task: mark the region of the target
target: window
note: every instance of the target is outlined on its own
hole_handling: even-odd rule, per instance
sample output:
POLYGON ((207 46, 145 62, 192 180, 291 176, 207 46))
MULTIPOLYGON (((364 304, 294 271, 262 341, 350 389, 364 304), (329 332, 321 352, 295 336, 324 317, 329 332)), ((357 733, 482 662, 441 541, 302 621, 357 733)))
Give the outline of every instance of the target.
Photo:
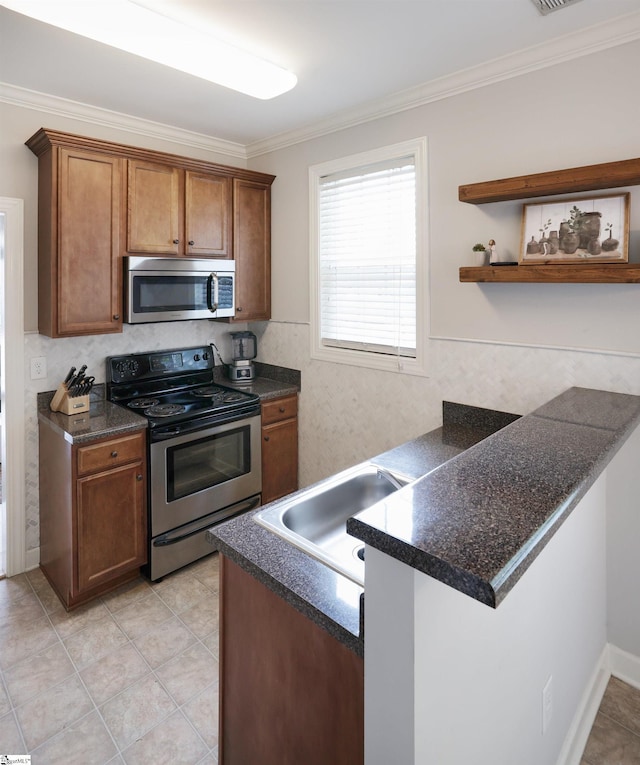
POLYGON ((312 214, 312 307, 313 357, 364 366, 417 372, 422 370, 423 287, 421 211, 423 206, 425 138, 313 167, 310 172, 312 214))

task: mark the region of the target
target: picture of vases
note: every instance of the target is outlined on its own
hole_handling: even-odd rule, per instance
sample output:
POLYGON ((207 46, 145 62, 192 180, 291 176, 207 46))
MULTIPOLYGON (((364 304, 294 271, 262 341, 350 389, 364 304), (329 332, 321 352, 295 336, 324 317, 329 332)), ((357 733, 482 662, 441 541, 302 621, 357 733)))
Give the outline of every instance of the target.
POLYGON ((519 262, 536 264, 587 263, 628 262, 630 194, 626 193, 567 199, 553 199, 542 202, 533 202, 524 204, 519 262))

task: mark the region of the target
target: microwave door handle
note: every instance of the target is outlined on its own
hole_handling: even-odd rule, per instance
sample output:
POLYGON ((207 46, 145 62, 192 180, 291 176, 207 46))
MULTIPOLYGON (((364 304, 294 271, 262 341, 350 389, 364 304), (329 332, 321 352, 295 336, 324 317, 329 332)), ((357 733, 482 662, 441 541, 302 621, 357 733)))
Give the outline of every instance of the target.
POLYGON ((207 306, 210 312, 214 313, 218 310, 219 290, 219 282, 217 273, 211 272, 207 280, 207 306))

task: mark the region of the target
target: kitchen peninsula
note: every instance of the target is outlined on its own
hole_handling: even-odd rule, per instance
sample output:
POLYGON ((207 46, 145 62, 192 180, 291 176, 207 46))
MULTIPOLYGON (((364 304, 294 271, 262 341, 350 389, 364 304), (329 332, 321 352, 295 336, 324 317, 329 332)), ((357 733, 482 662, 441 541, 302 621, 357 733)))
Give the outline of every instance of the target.
MULTIPOLYGON (((635 656, 640 655, 640 623, 627 613, 640 572, 627 544, 607 557, 607 544, 638 537, 640 520, 633 499, 640 487, 635 466, 640 440, 635 430, 640 419, 640 397, 574 387, 424 476, 351 520, 348 529, 366 543, 365 749, 367 765, 392 761, 400 763, 483 762, 529 765, 554 764, 580 744, 576 719, 588 696, 596 697, 608 664, 602 659, 609 645, 635 656), (553 699, 552 712, 541 713, 543 691, 553 699)), ((254 535, 243 550, 231 522, 211 531, 222 552, 248 573, 285 597, 285 584, 276 580, 269 548, 257 547, 254 535)), ((293 548, 277 560, 281 569, 294 560, 294 582, 300 580, 304 557, 315 572, 325 567, 293 548)), ((328 610, 343 596, 343 587, 323 592, 328 610)), ((308 610, 318 610, 327 576, 318 578, 315 602, 308 610)), ((242 530, 252 534, 247 517, 242 530)))

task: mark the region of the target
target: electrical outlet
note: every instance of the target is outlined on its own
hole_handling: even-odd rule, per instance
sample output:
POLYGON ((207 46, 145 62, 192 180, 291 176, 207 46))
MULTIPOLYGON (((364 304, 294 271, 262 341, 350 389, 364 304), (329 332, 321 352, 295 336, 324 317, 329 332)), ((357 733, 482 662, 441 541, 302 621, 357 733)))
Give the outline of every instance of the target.
POLYGON ((43 379, 47 377, 47 370, 46 357, 35 357, 31 359, 30 366, 30 375, 32 380, 43 379))
POLYGON ((550 675, 542 691, 542 732, 544 734, 550 725, 553 713, 553 679, 550 675))

